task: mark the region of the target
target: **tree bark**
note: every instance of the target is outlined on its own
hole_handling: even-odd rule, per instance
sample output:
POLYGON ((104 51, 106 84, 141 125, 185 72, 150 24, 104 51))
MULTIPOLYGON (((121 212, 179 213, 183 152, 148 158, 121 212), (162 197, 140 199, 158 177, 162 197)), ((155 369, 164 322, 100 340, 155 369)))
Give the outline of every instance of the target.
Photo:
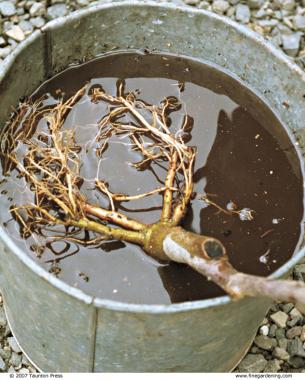
POLYGON ((275 280, 264 277, 246 274, 239 272, 229 263, 225 248, 219 240, 210 237, 198 235, 185 230, 181 227, 159 226, 154 232, 155 236, 150 236, 151 245, 149 253, 165 260, 170 260, 188 265, 198 272, 217 284, 236 300, 246 296, 257 297, 268 297, 275 301, 290 302, 305 305, 305 285, 302 281, 282 280, 275 280), (161 240, 156 244, 155 239, 161 240))

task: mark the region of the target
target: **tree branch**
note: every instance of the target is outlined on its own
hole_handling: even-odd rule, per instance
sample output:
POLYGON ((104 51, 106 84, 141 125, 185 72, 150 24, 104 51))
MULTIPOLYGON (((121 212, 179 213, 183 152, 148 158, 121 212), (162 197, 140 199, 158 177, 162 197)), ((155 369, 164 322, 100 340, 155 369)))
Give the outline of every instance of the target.
POLYGON ((163 240, 163 246, 164 252, 169 259, 188 265, 214 282, 222 288, 235 299, 242 298, 246 296, 257 297, 267 297, 277 301, 298 303, 305 305, 305 284, 301 282, 286 280, 274 280, 263 277, 246 274, 236 271, 231 265, 225 252, 221 247, 221 243, 199 235, 193 234, 180 228, 178 228, 169 233, 163 240), (211 245, 212 250, 207 249, 207 245, 211 245))

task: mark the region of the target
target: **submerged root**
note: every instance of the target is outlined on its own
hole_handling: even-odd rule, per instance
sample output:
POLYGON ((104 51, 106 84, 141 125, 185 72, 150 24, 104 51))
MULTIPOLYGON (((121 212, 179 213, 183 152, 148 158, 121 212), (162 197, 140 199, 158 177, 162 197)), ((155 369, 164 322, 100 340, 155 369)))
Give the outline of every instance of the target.
MULTIPOLYGON (((53 239, 58 240, 62 238, 88 245, 107 240, 121 240, 140 245, 149 254, 160 260, 171 260, 186 264, 216 283, 235 299, 245 296, 265 296, 284 301, 297 301, 305 304, 305 286, 292 281, 274 281, 237 272, 229 262, 225 248, 219 240, 210 237, 197 235, 178 227, 185 215, 193 194, 193 173, 196 154, 195 148, 187 145, 188 116, 186 115, 181 126, 174 131, 169 122, 170 113, 180 109, 181 105, 175 97, 167 97, 160 106, 147 104, 137 98, 135 93, 125 93, 123 82, 119 84, 117 96, 112 96, 97 88, 88 92, 86 86, 79 90, 74 96, 51 107, 44 107, 43 98, 32 104, 22 104, 15 117, 3 132, 1 138, 1 159, 4 172, 7 176, 14 169, 22 177, 33 195, 33 202, 23 205, 16 205, 11 208, 11 214, 19 224, 25 238, 32 234, 38 234, 57 225, 67 227, 65 236, 54 235, 53 239), (111 191, 109 184, 96 176, 95 189, 105 196, 109 203, 109 207, 105 208, 90 202, 81 190, 85 180, 81 175, 80 147, 77 143, 74 130, 62 128, 72 106, 85 96, 89 97, 93 103, 103 102, 108 105, 109 112, 99 120, 96 141, 99 145, 96 150, 97 158, 101 159, 109 144, 111 137, 116 136, 127 138, 132 150, 141 154, 141 160, 131 165, 140 170, 154 163, 163 165, 167 173, 163 184, 142 194, 129 195, 111 191), (164 198, 159 222, 149 225, 127 217, 116 209, 117 202, 128 202, 159 194, 164 198), (70 227, 75 227, 77 231, 85 230, 97 233, 98 237, 91 239, 86 242, 78 238, 73 231, 68 232, 70 227), (36 134, 38 120, 43 120, 47 125, 47 132, 36 134), (126 115, 130 121, 126 122, 126 115)), ((232 203, 226 210, 205 196, 200 198, 208 204, 229 215, 237 214, 242 220, 253 220, 253 210, 246 208, 239 210, 232 203)))
POLYGON ((222 207, 218 204, 210 199, 209 199, 207 195, 197 195, 197 199, 202 200, 206 205, 210 205, 216 208, 218 211, 223 213, 227 215, 238 215, 241 221, 250 221, 254 219, 253 213, 254 215, 255 211, 248 208, 239 209, 238 211, 237 206, 234 202, 230 201, 227 205, 226 209, 222 207))

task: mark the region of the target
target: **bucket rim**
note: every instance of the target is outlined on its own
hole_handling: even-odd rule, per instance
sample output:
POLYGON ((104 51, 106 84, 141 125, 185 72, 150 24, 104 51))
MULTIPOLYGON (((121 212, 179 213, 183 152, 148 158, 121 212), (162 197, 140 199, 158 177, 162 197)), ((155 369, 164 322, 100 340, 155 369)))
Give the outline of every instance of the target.
MULTIPOLYGON (((300 77, 305 86, 305 74, 297 64, 296 64, 281 51, 249 28, 223 16, 215 14, 209 11, 199 9, 184 5, 179 5, 167 2, 157 3, 151 0, 129 0, 123 1, 104 3, 95 5, 88 8, 76 11, 68 15, 49 22, 39 31, 35 31, 24 41, 19 44, 8 56, 0 67, 0 80, 5 77, 6 73, 13 64, 18 55, 30 44, 43 35, 45 31, 56 28, 67 22, 79 19, 86 15, 110 8, 131 7, 135 6, 145 8, 150 7, 159 8, 163 10, 174 9, 191 16, 197 14, 202 14, 212 19, 219 21, 228 26, 234 29, 242 35, 261 45, 272 55, 276 57, 289 67, 290 70, 300 77)), ((57 278, 33 260, 19 247, 18 247, 1 225, 0 227, 0 238, 7 248, 18 257, 19 260, 24 264, 33 272, 59 290, 85 304, 92 305, 97 308, 102 308, 116 311, 127 312, 157 314, 168 314, 178 312, 184 312, 222 306, 235 302, 227 295, 216 297, 210 299, 194 301, 190 301, 174 304, 165 305, 149 304, 137 304, 110 300, 88 295, 83 291, 72 286, 57 278)), ((299 250, 284 264, 266 278, 276 279, 286 275, 305 255, 305 246, 299 250)))

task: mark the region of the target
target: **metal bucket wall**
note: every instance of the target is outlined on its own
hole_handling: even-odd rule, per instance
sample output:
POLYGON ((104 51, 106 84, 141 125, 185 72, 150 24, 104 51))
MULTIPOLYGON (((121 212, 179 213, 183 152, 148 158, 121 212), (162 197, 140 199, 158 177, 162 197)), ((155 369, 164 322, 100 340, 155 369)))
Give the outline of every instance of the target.
MULTIPOLYGON (((114 372, 119 371, 200 371, 213 372, 230 371, 239 362, 249 346, 270 304, 269 300, 258 298, 233 302, 226 296, 213 299, 166 306, 133 305, 97 299, 61 282, 36 264, 16 246, 2 229, 1 234, 0 265, 1 269, 0 283, 10 324, 16 337, 26 354, 43 371, 79 372, 96 371, 114 372)), ((264 98, 269 105, 297 137, 303 150, 305 138, 303 127, 305 116, 305 78, 302 72, 283 55, 247 29, 213 14, 189 8, 178 8, 172 4, 160 6, 154 2, 129 2, 106 4, 88 9, 50 23, 19 46, 0 68, 0 122, 4 122, 20 98, 30 93, 45 79, 74 62, 89 59, 109 50, 132 48, 145 48, 183 54, 212 62, 234 73, 264 98), (284 102, 289 103, 289 108, 282 106, 284 102)), ((304 256, 304 249, 272 276, 285 276, 295 263, 304 256)))

